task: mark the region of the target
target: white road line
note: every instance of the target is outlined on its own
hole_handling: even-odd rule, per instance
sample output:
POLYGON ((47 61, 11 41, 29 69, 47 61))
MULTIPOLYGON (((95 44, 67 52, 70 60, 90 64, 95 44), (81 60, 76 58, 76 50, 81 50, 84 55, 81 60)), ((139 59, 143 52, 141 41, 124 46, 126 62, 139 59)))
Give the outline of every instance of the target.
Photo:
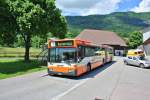
POLYGON ((62 97, 66 95, 70 92, 77 88, 78 87, 83 84, 91 78, 87 78, 89 79, 86 79, 75 85, 73 87, 62 93, 51 99, 54 100, 58 100, 62 97))

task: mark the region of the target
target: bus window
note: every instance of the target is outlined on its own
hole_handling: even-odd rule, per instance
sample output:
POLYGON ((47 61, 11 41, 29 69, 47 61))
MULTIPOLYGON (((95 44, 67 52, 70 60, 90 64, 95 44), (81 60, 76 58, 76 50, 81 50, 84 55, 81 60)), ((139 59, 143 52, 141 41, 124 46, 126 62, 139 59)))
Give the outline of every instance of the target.
POLYGON ((85 56, 87 57, 96 55, 95 54, 95 48, 93 47, 85 47, 85 56))
POLYGON ((56 58, 55 55, 56 57, 55 53, 56 55, 56 49, 55 48, 51 48, 49 52, 50 57, 49 58, 50 63, 51 62, 55 62, 56 58))
POLYGON ((71 63, 76 62, 76 49, 74 48, 52 48, 50 51, 50 62, 58 62, 56 63, 70 62, 71 63))
POLYGON ((84 46, 78 46, 78 57, 80 60, 84 58, 84 54, 85 54, 84 50, 84 46))

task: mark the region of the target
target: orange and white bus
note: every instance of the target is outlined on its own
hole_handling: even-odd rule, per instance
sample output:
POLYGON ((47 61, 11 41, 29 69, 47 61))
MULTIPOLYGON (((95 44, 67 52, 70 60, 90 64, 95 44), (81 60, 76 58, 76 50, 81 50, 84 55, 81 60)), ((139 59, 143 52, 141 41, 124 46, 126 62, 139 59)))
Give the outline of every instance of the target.
POLYGON ((101 50, 99 51, 103 52, 105 52, 100 55, 103 57, 104 61, 104 63, 107 63, 112 61, 113 59, 113 48, 107 45, 102 45, 101 48, 101 50))
MULTIPOLYGON (((106 61, 104 60, 106 56, 102 56, 102 54, 97 53, 99 52, 103 49, 99 46, 98 46, 86 41, 73 39, 64 39, 62 40, 49 40, 48 43, 48 74, 53 75, 62 75, 75 76, 79 76, 84 73, 91 71, 91 70, 96 68, 104 64, 106 61)), ((106 47, 104 48, 106 49, 106 47)), ((108 51, 104 51, 106 52, 108 51)))

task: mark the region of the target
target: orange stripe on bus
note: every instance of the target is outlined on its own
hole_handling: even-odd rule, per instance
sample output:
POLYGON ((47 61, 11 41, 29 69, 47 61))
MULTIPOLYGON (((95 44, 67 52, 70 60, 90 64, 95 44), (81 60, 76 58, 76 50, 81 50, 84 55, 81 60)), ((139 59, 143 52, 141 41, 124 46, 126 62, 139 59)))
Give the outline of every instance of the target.
POLYGON ((104 64, 102 63, 104 62, 97 61, 99 62, 94 62, 96 63, 91 64, 91 68, 94 69, 104 64))
POLYGON ((87 71, 87 70, 86 66, 77 66, 76 68, 77 76, 79 76, 87 71))
POLYGON ((54 70, 52 71, 57 72, 68 73, 69 71, 70 70, 74 70, 74 68, 65 67, 63 66, 64 67, 60 66, 48 66, 48 68, 54 70))

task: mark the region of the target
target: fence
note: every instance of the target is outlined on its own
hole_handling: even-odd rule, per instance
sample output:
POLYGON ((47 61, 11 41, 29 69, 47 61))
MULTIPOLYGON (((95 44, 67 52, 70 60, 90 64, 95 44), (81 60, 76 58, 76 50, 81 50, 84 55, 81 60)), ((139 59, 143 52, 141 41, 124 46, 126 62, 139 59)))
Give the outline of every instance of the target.
MULTIPOLYGON (((0 52, 0 57, 24 57, 24 54, 26 53, 22 52, 8 52, 2 51, 4 52, 0 52)), ((37 57, 39 54, 39 52, 31 52, 29 53, 30 57, 37 57)))

